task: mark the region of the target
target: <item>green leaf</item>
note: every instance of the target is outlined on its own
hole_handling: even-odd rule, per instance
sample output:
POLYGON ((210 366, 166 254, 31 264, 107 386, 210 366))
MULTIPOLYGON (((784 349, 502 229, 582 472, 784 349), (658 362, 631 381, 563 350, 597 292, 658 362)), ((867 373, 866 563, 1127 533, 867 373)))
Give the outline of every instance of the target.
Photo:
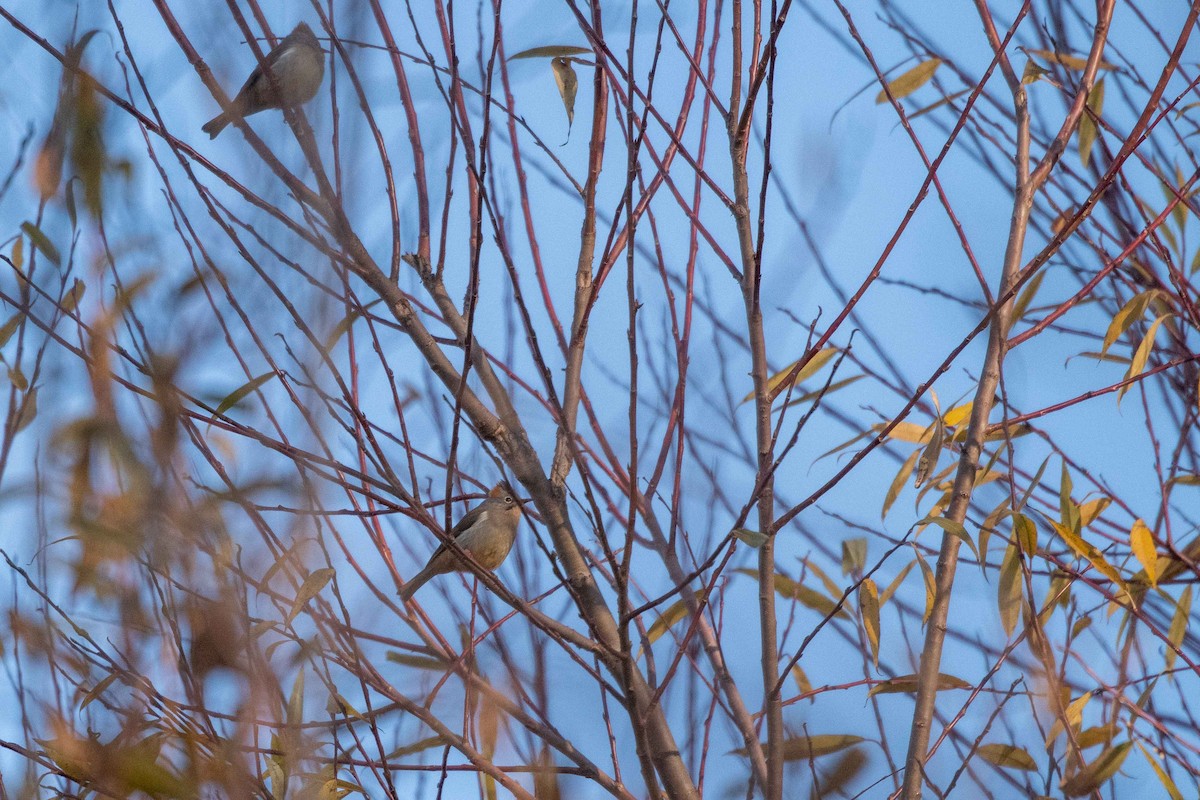
POLYGON ((1044 69, 1032 59, 1028 59, 1024 68, 1021 80, 1022 85, 1028 85, 1040 80, 1042 76, 1049 74, 1049 70, 1044 69))
POLYGON ((31 244, 56 266, 61 266, 61 257, 58 250, 44 233, 33 223, 26 221, 21 223, 21 230, 29 237, 31 244))
POLYGON ((1131 742, 1125 742, 1103 752, 1096 760, 1085 766, 1076 774, 1063 781, 1062 788, 1066 796, 1073 797, 1088 795, 1096 791, 1116 773, 1125 759, 1132 744, 1131 742))
POLYGON ((860 573, 865 568, 868 548, 868 543, 866 537, 857 537, 843 540, 842 545, 842 557, 841 566, 843 576, 860 573))
POLYGON ((324 568, 313 571, 305 578, 298 592, 297 597, 286 619, 287 624, 295 618, 308 602, 319 594, 324 587, 333 577, 336 571, 332 568, 324 568))
POLYGON ((986 761, 996 766, 1027 771, 1037 771, 1037 765, 1033 758, 1025 749, 1012 745, 995 743, 981 745, 977 751, 978 755, 986 761))
POLYGON ((876 98, 876 104, 887 102, 889 92, 896 101, 913 93, 931 79, 938 68, 944 62, 939 58, 933 58, 921 62, 891 81, 887 83, 887 89, 879 92, 876 98))
POLYGON ((277 375, 276 371, 271 371, 255 377, 245 384, 229 394, 220 402, 215 411, 215 415, 220 415, 239 403, 243 399, 262 385, 277 375))

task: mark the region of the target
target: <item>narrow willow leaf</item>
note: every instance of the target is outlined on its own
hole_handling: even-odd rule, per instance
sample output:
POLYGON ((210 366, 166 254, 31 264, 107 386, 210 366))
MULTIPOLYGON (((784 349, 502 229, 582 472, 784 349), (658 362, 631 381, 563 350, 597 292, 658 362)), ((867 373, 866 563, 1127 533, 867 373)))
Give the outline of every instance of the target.
POLYGON ((879 92, 876 98, 876 104, 881 104, 888 101, 888 90, 895 100, 899 100, 913 93, 931 79, 938 68, 944 62, 939 58, 933 58, 922 62, 887 83, 887 89, 879 92))
POLYGON ((963 423, 968 421, 973 410, 974 401, 970 401, 949 409, 942 417, 944 424, 948 427, 959 428, 963 423))
POLYGON ((941 516, 936 516, 932 517, 927 517, 915 523, 915 527, 927 524, 933 524, 941 528, 942 530, 960 540, 967 545, 977 560, 979 559, 979 553, 974 542, 962 524, 941 516))
POLYGON ((1103 512, 1112 502, 1111 498, 1104 496, 1084 503, 1079 506, 1079 511, 1081 528, 1087 528, 1096 521, 1103 512))
POLYGON ((565 109, 568 117, 568 130, 573 124, 574 107, 578 86, 578 80, 569 58, 558 57, 552 60, 551 65, 555 80, 565 109))
MULTIPOLYGON (((815 590, 791 579, 784 575, 777 573, 774 579, 776 593, 796 601, 824 615, 832 614, 837 606, 836 602, 826 597, 815 590)), ((747 575, 757 580, 758 574, 756 570, 745 568, 738 568, 736 572, 747 575)), ((846 617, 846 610, 839 610, 838 616, 846 617)))
POLYGON ((790 408, 794 406, 801 405, 811 402, 819 398, 825 398, 837 391, 866 377, 864 373, 841 380, 836 381, 820 388, 803 394, 787 402, 781 409, 790 408))
POLYGON ((1089 795, 1095 792, 1117 772, 1125 759, 1132 744, 1131 742, 1126 742, 1105 751, 1094 761, 1082 768, 1078 773, 1063 781, 1061 788, 1066 796, 1073 797, 1089 795))
MULTIPOLYGON (((647 643, 652 644, 664 635, 669 629, 682 620, 688 615, 688 607, 685 600, 680 599, 667 608, 662 614, 651 626, 647 633, 647 643)), ((697 601, 702 603, 706 596, 706 592, 697 593, 697 601)))
POLYGON ((1158 574, 1157 567, 1158 557, 1152 533, 1143 520, 1139 518, 1133 524, 1130 535, 1131 550, 1143 568, 1147 579, 1151 586, 1156 586, 1158 574))
MULTIPOLYGON (((918 677, 915 673, 882 681, 878 683, 869 690, 868 697, 879 694, 908 693, 916 693, 918 677)), ((939 673, 936 687, 937 691, 970 689, 974 686, 969 682, 952 675, 944 673, 939 673)))
POLYGON ((1001 622, 1007 637, 1012 636, 1020 615, 1023 594, 1021 561, 1018 550, 1015 545, 1009 545, 1001 565, 998 587, 998 609, 1001 622))
POLYGON ((960 97, 970 93, 973 89, 965 89, 944 97, 932 104, 924 107, 908 115, 909 120, 912 120, 931 112, 941 107, 949 104, 960 97))
POLYGON ((924 581, 925 591, 925 608, 923 614, 922 623, 926 624, 932 612, 936 594, 936 580, 932 570, 920 552, 914 547, 918 564, 921 568, 924 581))
MULTIPOLYGON (((1085 70, 1088 59, 1045 50, 1026 49, 1027 54, 1035 55, 1053 63, 1057 63, 1074 70, 1085 70)), ((1113 64, 1100 60, 1097 65, 1100 70, 1113 70, 1117 68, 1113 64)))
POLYGON ((552 58, 590 54, 594 52, 591 48, 561 45, 551 45, 527 49, 508 57, 509 61, 521 59, 526 59, 544 57, 552 58))
POLYGON ((1015 302, 1011 319, 1010 325, 1022 319, 1025 315, 1037 294, 1047 271, 1043 269, 1034 276, 1028 283, 1015 302))
POLYGON ((58 250, 44 232, 31 222, 26 221, 21 223, 20 228, 29 238, 33 247, 39 251, 56 266, 61 266, 61 257, 58 250))
POLYGON ((404 756, 411 755, 446 744, 441 736, 435 735, 401 747, 388 754, 387 760, 393 760, 404 756))
POLYGON ((1108 725, 1100 725, 1091 727, 1080 732, 1076 737, 1076 742, 1082 750, 1102 744, 1109 744, 1116 733, 1116 728, 1110 724, 1108 725))
POLYGON ((890 509, 903 489, 914 469, 918 458, 921 454, 921 450, 914 450, 907 458, 894 478, 887 492, 881 511, 881 519, 885 519, 890 509))
POLYGON ((1063 525, 1068 527, 1075 531, 1080 530, 1078 508, 1072 499, 1073 483, 1066 460, 1064 458, 1061 465, 1061 473, 1059 497, 1060 507, 1060 519, 1063 525))
POLYGON ((277 372, 271 371, 255 377, 245 384, 229 394, 220 402, 215 411, 215 415, 220 415, 230 409, 259 387, 276 376, 277 372))
MULTIPOLYGON (((843 589, 825 573, 817 563, 810 558, 806 557, 801 560, 805 570, 814 575, 820 580, 831 597, 839 597, 843 594, 843 589)), ((865 552, 864 554, 864 564, 865 562, 865 552)))
MULTIPOLYGON (((900 422, 888 433, 887 438, 914 443, 925 444, 933 434, 931 428, 908 422, 900 422)), ((873 431, 881 431, 887 426, 884 424, 877 424, 872 426, 873 431)))
POLYGON ((30 425, 35 419, 38 413, 38 388, 35 387, 26 393, 21 402, 20 408, 17 414, 14 427, 14 433, 22 431, 30 425))
POLYGON ((881 608, 888 602, 902 584, 904 580, 911 570, 916 561, 907 563, 880 595, 879 604, 881 608))
POLYGON ((1029 771, 1036 771, 1038 766, 1030 754, 1025 750, 1014 745, 994 743, 980 745, 977 751, 978 755, 986 761, 996 766, 1029 771))
MULTIPOLYGON (((1067 723, 1072 730, 1078 730, 1082 721, 1083 710, 1093 697, 1093 692, 1089 691, 1067 704, 1064 715, 1067 723)), ((1062 719, 1056 719, 1051 727, 1046 739, 1046 744, 1048 748, 1064 730, 1062 719)))
MULTIPOLYGON (((787 739, 782 743, 783 760, 788 761, 805 760, 838 752, 858 744, 864 741, 863 737, 846 734, 826 734, 822 735, 803 736, 787 739)), ((743 757, 746 753, 746 748, 738 748, 732 752, 743 757)))
MULTIPOLYGON (((1086 111, 1080 118, 1078 134, 1078 148, 1082 166, 1086 168, 1090 161, 1091 152, 1098 134, 1099 126, 1086 111)), ((1101 114, 1104 97, 1105 84, 1103 79, 1096 82, 1088 96, 1086 104, 1087 108, 1098 118, 1101 114)))
POLYGON ((81 279, 75 279, 71 289, 63 296, 60 306, 61 311, 65 314, 69 314, 76 309, 86 290, 86 285, 81 279))
POLYGON ((919 460, 916 472, 915 487, 919 489, 937 468, 945 438, 945 426, 940 416, 932 425, 933 430, 932 435, 919 460))
POLYGON ((17 330, 24 318, 23 312, 17 312, 5 322, 3 326, 0 326, 0 347, 3 347, 17 330))
MULTIPOLYGON (((767 382, 766 390, 768 394, 776 396, 790 386, 802 383, 806 379, 814 375, 835 355, 840 351, 837 347, 829 347, 821 350, 814 354, 804 366, 797 372, 795 376, 791 376, 792 371, 802 359, 793 362, 769 378, 767 382)), ((742 403, 748 402, 754 398, 755 394, 752 390, 742 399, 742 403)))
POLYGON ((1118 572, 1095 546, 1083 539, 1081 535, 1057 522, 1051 521, 1052 525, 1061 537, 1075 553, 1086 560, 1099 572, 1115 584, 1118 589, 1129 596, 1129 589, 1118 572))
POLYGON ((1035 555, 1037 551, 1037 529, 1032 519, 1025 515, 1018 513, 1013 516, 1013 539, 1023 554, 1031 556, 1035 555))
POLYGON ((448 662, 438 658, 408 654, 395 651, 389 651, 384 655, 387 661, 421 669, 439 672, 444 672, 448 666, 448 662))
POLYGON ((803 669, 798 664, 792 668, 791 673, 798 690, 802 695, 812 691, 813 687, 809 679, 803 669))
POLYGON ((300 612, 309 601, 318 595, 325 586, 333 577, 335 573, 334 568, 324 568, 313 571, 305 578, 298 592, 297 597, 285 621, 290 623, 300 612))
POLYGON ((877 585, 872 579, 866 578, 860 583, 858 592, 860 613, 866 636, 872 652, 872 657, 875 668, 878 669, 878 660, 880 640, 880 605, 877 585))
POLYGON ((1200 486, 1200 475, 1196 474, 1187 474, 1185 475, 1178 475, 1173 477, 1166 483, 1169 488, 1176 485, 1187 486, 1200 486))
POLYGON ((1169 646, 1165 655, 1165 669, 1168 671, 1172 670, 1180 647, 1187 629, 1193 597, 1193 587, 1189 584, 1180 597, 1168 631, 1168 640, 1169 646))
MULTIPOLYGON (((1144 369, 1150 353, 1158 330, 1163 321, 1174 315, 1167 313, 1157 318, 1151 325, 1135 353, 1126 374, 1125 379, 1133 378, 1141 374, 1144 369)), ((1119 389, 1117 394, 1118 404, 1123 396, 1134 384, 1126 384, 1119 389)))
POLYGON ((1138 747, 1147 761, 1151 766, 1167 793, 1169 800, 1183 800, 1183 796, 1175 783, 1156 758, 1139 742, 1138 747))
POLYGON ((302 665, 293 684, 288 701, 286 713, 286 721, 290 726, 299 726, 303 721, 303 712, 305 671, 302 665))
POLYGON ((1008 512, 1011 499, 1006 497, 988 514, 980 528, 978 540, 978 545, 981 566, 985 571, 985 580, 988 557, 988 547, 991 535, 998 529, 999 522, 1008 512))
MULTIPOLYGON (((20 273, 24 265, 24 238, 19 236, 15 240, 11 252, 11 260, 15 269, 20 273)), ((1200 255, 1200 250, 1197 254, 1200 255)))

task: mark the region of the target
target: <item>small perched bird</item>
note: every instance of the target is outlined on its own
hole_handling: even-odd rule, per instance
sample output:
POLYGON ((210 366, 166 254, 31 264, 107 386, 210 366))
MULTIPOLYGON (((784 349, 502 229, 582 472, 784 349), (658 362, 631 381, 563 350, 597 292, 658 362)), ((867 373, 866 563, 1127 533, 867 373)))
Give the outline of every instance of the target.
MULTIPOLYGON (((515 540, 521 509, 512 492, 503 484, 498 484, 489 491, 485 500, 465 514, 451 530, 450 537, 482 567, 494 571, 505 561, 515 540)), ((399 590, 401 600, 407 602, 419 588, 434 576, 454 572, 467 572, 471 569, 461 558, 443 543, 433 554, 424 568, 399 590)))
POLYGON ((202 130, 214 139, 235 118, 248 116, 267 109, 301 105, 314 97, 323 81, 325 62, 324 52, 309 26, 301 21, 295 29, 267 54, 263 61, 253 71, 227 110, 217 115, 203 126, 202 130), (269 76, 264 67, 271 72, 269 76))

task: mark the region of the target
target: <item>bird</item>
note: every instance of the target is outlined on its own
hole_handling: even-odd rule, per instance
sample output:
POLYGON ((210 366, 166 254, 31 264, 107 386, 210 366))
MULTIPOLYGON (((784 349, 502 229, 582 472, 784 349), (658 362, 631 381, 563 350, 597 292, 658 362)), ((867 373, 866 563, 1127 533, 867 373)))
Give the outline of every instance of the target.
POLYGON ((201 129, 213 139, 235 118, 248 116, 267 109, 302 105, 315 96, 323 81, 325 66, 325 55, 314 33, 306 23, 300 22, 293 31, 276 45, 253 71, 228 108, 207 122, 201 129))
MULTIPOLYGON (((484 501, 467 512, 450 531, 450 535, 458 546, 471 555, 478 566, 494 571, 505 561, 514 543, 521 512, 520 505, 509 488, 502 483, 492 487, 484 501)), ((431 578, 446 573, 471 571, 471 567, 443 542, 435 551, 423 569, 401 587, 398 594, 404 603, 410 600, 415 592, 431 578)))

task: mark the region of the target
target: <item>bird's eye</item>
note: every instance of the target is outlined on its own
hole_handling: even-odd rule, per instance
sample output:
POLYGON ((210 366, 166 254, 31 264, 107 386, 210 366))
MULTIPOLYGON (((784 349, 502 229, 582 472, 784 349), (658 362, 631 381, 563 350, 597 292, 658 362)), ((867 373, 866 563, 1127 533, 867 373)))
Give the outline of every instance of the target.
POLYGON ((504 503, 511 505, 514 501, 513 497, 510 495, 506 495, 504 499, 504 503))

